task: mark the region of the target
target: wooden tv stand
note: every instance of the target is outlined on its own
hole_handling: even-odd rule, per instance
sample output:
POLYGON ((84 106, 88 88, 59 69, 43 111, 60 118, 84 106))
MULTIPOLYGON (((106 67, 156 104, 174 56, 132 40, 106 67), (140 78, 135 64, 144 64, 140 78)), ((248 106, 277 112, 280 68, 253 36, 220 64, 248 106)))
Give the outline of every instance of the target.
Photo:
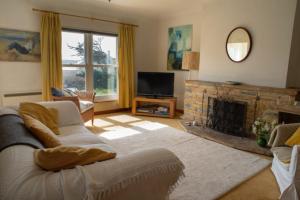
POLYGON ((139 97, 135 97, 133 101, 132 109, 132 113, 135 115, 151 116, 162 117, 173 118, 175 117, 176 107, 176 98, 155 98, 139 97), (160 106, 166 107, 168 108, 168 112, 164 113, 159 113, 154 111, 156 106, 156 108, 160 106), (145 112, 141 112, 141 110, 147 110, 147 104, 149 107, 149 112, 145 112), (150 112, 151 108, 153 111, 154 112, 150 112), (150 105, 152 104, 153 106, 150 105))

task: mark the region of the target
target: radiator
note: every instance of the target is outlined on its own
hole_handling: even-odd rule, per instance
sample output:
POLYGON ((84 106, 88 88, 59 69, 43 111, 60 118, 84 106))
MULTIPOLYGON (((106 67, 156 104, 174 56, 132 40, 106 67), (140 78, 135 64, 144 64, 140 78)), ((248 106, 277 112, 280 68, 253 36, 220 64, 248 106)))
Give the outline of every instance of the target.
POLYGON ((1 96, 1 106, 15 106, 19 105, 20 102, 37 102, 42 101, 42 99, 41 92, 13 92, 11 93, 3 93, 1 96))

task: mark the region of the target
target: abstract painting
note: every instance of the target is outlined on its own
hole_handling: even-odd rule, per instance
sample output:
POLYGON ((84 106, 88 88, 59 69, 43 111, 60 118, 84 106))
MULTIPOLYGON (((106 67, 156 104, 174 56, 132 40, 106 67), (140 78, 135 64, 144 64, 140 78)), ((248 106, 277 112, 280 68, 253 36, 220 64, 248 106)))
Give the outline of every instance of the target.
POLYGON ((191 51, 192 49, 192 35, 193 29, 192 25, 184 25, 186 26, 182 26, 169 28, 168 33, 168 48, 167 69, 170 70, 182 70, 182 63, 183 53, 186 51, 191 51))
POLYGON ((40 34, 37 32, 20 31, 16 30, 4 29, 0 28, 0 61, 22 61, 35 62, 39 62, 41 58, 40 45, 40 34))

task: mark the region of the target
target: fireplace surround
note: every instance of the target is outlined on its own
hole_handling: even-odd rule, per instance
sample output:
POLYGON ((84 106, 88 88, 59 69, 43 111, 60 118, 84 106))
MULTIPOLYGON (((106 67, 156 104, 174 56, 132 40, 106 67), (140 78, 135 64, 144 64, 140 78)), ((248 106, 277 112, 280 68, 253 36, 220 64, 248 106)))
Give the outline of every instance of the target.
POLYGON ((251 127, 256 118, 261 117, 266 111, 285 112, 292 112, 295 114, 300 114, 300 107, 296 108, 293 105, 299 91, 298 89, 276 88, 259 86, 247 85, 244 84, 240 85, 231 85, 217 82, 199 81, 189 80, 185 82, 184 111, 183 120, 188 121, 196 120, 198 122, 205 125, 211 123, 207 121, 210 119, 207 114, 209 109, 209 99, 225 99, 232 102, 240 102, 244 103, 246 108, 245 115, 245 134, 251 137, 251 127))

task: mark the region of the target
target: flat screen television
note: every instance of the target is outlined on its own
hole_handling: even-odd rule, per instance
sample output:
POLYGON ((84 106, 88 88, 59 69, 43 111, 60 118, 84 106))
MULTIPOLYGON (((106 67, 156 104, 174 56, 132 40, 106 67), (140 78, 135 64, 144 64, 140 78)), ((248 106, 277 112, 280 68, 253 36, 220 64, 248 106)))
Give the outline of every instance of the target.
POLYGON ((138 84, 137 95, 140 96, 145 96, 157 98, 160 97, 173 97, 174 93, 174 73, 170 73, 152 72, 138 72, 138 84))

